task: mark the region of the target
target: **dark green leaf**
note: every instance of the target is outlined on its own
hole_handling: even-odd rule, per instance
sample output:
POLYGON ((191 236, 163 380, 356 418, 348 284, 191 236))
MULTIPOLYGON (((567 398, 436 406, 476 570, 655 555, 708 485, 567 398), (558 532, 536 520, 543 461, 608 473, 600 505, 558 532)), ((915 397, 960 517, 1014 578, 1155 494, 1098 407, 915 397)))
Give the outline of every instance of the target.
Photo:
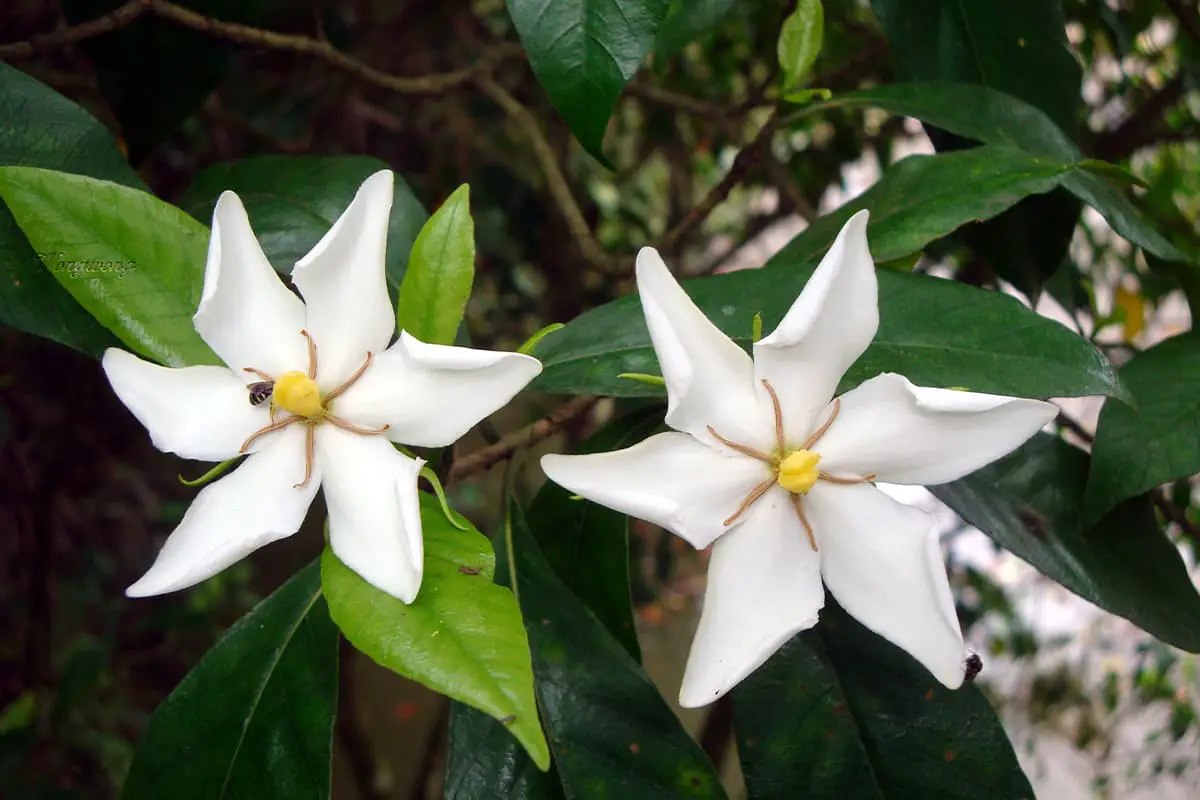
POLYGON ((1062 186, 1101 213, 1117 233, 1140 247, 1168 260, 1183 261, 1187 258, 1151 226, 1142 219, 1129 199, 1110 183, 1096 173, 1079 149, 1044 112, 1015 97, 986 87, 959 83, 917 81, 876 87, 837 97, 804 110, 804 114, 823 108, 868 106, 880 108, 893 114, 910 116, 964 137, 991 144, 1005 144, 1066 163, 1081 163, 1062 180, 1062 186))
POLYGON ((1080 522, 1090 457, 1055 436, 1040 434, 1012 454, 960 480, 930 489, 969 523, 993 538, 996 542, 1072 592, 1110 612, 1127 619, 1158 638, 1190 652, 1200 651, 1200 599, 1176 548, 1158 529, 1150 503, 1145 497, 1129 500, 1113 509, 1095 525, 1085 529, 1080 522))
POLYGON ((491 582, 496 563, 488 540, 474 528, 464 532, 450 525, 436 499, 421 492, 421 514, 425 551, 424 579, 418 597, 411 606, 371 586, 339 560, 328 547, 322 558, 323 586, 333 620, 354 646, 384 667, 500 719, 515 716, 508 727, 542 769, 548 768, 550 757, 538 718, 528 643, 517 602, 510 591, 491 582))
POLYGON ((1120 377, 1133 398, 1131 404, 1107 402, 1101 412, 1092 451, 1093 456, 1084 505, 1084 522, 1092 522, 1121 501, 1147 491, 1167 481, 1190 476, 1200 472, 1200 334, 1190 332, 1166 340, 1135 356, 1120 369, 1120 377))
MULTIPOLYGON (((528 508, 528 522, 546 558, 562 581, 590 610, 635 660, 640 660, 640 650, 637 639, 630 593, 628 553, 628 517, 593 503, 572 499, 572 493, 547 480, 528 508)), ((651 408, 619 418, 588 439, 576 452, 583 453, 605 452, 630 447, 644 439, 662 424, 662 409, 651 408)))
POLYGON ((777 47, 777 58, 783 77, 783 89, 785 93, 799 88, 804 85, 811 67, 821 50, 824 33, 824 11, 821 0, 799 0, 796 9, 784 20, 777 47))
POLYGON ((338 636, 322 597, 318 564, 314 561, 232 627, 155 712, 139 746, 122 793, 123 800, 217 800, 221 798, 256 798, 289 800, 329 798, 333 723, 337 706, 338 636))
POLYGON ((607 163, 603 153, 603 141, 606 128, 622 89, 639 69, 654 43, 656 31, 667 10, 668 0, 507 0, 508 9, 535 73, 555 106, 585 149, 603 163, 607 163))
POLYGON ((904 652, 862 627, 829 599, 816 629, 798 635, 733 692, 738 748, 750 798, 914 798, 957 797, 1018 799, 1035 797, 1000 722, 980 691, 970 683, 955 691, 947 690, 904 652))
POLYGON ((548 773, 537 769, 525 751, 518 746, 502 724, 490 717, 462 703, 453 702, 451 708, 449 754, 444 795, 445 800, 480 800, 484 798, 499 800, 566 800, 556 769, 552 766, 548 773))
POLYGON ((738 0, 672 0, 669 10, 658 29, 654 49, 654 55, 656 67, 670 58, 691 42, 702 39, 714 31, 738 6, 738 0))
MULTIPOLYGON (((275 269, 285 276, 290 274, 295 262, 308 253, 349 205, 362 182, 373 173, 387 168, 387 164, 373 157, 359 156, 259 156, 213 166, 200 173, 181 198, 180 207, 207 225, 218 197, 226 189, 236 192, 244 203, 254 231, 275 269)), ((413 244, 428 216, 421 204, 401 177, 397 175, 388 232, 388 243, 385 266, 390 292, 394 297, 402 281, 413 244)))
POLYGON ((413 245, 407 271, 399 291, 397 314, 399 327, 422 341, 435 344, 453 344, 461 323, 473 283, 476 256, 474 224, 471 216, 468 185, 464 184, 447 199, 422 228, 413 245))
POLYGON ((141 190, 90 178, 34 168, 2 167, 0 171, 0 193, 25 235, 41 255, 46 267, 82 306, 131 349, 148 358, 170 366, 221 363, 194 330, 191 320, 200 299, 209 230, 176 208, 141 190))
MULTIPOLYGON (((142 189, 142 182, 123 157, 109 131, 79 106, 11 66, 0 62, 0 165, 32 166, 91 176, 142 189)), ((0 204, 0 321, 92 355, 99 355, 106 347, 117 343, 115 338, 76 302, 46 269, 6 207, 0 204)))
MULTIPOLYGON (((1109 360, 1087 341, 1056 322, 1035 315, 1011 297, 928 276, 884 270, 878 272, 881 325, 874 342, 840 382, 840 393, 881 372, 896 371, 921 386, 961 386, 975 391, 1044 398, 1101 394, 1121 396, 1122 390, 1109 360)), ((583 314, 534 349, 546 367, 531 388, 552 393, 589 393, 630 397, 663 395, 662 389, 616 376, 625 372, 660 374, 637 297, 629 296, 583 314)), ((782 257, 767 268, 685 281, 685 288, 709 319, 748 350, 755 313, 762 312, 766 332, 772 330, 797 298, 813 268, 782 257)))

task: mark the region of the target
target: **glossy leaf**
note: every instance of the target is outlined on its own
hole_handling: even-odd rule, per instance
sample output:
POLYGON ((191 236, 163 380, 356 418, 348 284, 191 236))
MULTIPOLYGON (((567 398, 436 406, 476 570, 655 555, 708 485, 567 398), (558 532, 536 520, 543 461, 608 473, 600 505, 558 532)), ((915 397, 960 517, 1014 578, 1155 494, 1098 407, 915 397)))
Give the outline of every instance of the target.
POLYGON ((783 77, 783 89, 785 93, 803 87, 811 68, 821 50, 824 33, 824 12, 821 0, 799 0, 796 9, 784 20, 777 47, 777 58, 783 77))
POLYGON ((314 561, 235 624, 156 710, 139 745, 122 793, 123 800, 207 800, 248 797, 284 800, 319 800, 329 797, 333 725, 337 705, 338 635, 321 595, 319 564, 314 561))
POLYGON ((1001 723, 980 691, 971 684, 949 691, 903 651, 863 627, 828 598, 818 626, 797 636, 732 692, 738 747, 750 800, 787 797, 837 798, 843 800, 866 798, 929 797, 1034 798, 1001 723))
POLYGON ((607 163, 603 153, 604 134, 620 93, 642 64, 654 43, 656 31, 667 10, 668 0, 507 0, 508 10, 529 58, 533 70, 555 106, 585 149, 603 163, 607 163))
MULTIPOLYGON (((223 190, 235 191, 244 203, 254 231, 275 269, 288 277, 296 261, 305 255, 328 231, 351 201, 362 182, 372 174, 389 166, 379 159, 363 156, 259 156, 211 166, 200 173, 181 198, 180 207, 205 224, 209 223, 217 199, 223 190)), ((389 223, 385 269, 390 292, 394 297, 402 281, 413 244, 428 216, 418 199, 400 176, 396 174, 393 203, 389 223)))
POLYGON ((445 800, 479 800, 488 797, 503 800, 566 800, 556 769, 552 766, 549 771, 538 770, 525 751, 518 746, 502 724, 490 717, 462 703, 454 702, 451 709, 449 732, 449 752, 444 793, 445 800))
MULTIPOLYGON (((19 70, 0 61, 0 166, 32 166, 100 178, 143 189, 141 180, 125 160, 108 130, 79 106, 19 70)), ((97 356, 107 347, 117 343, 115 338, 88 313, 48 271, 6 207, 0 203, 0 322, 97 356)))
POLYGON ((449 197, 429 219, 419 233, 413 246, 407 271, 399 291, 397 314, 399 327, 422 341, 435 344, 453 344, 463 316, 473 283, 476 253, 474 223, 471 216, 468 185, 464 184, 449 197))
POLYGON ((0 167, 0 193, 29 242, 40 252, 46 267, 81 305, 131 349, 145 357, 172 366, 221 363, 194 330, 191 319, 200 301, 209 230, 176 208, 141 190, 90 178, 34 168, 0 167))
POLYGON ((1133 397, 1131 404, 1109 402, 1102 408, 1092 450, 1092 461, 1084 504, 1084 522, 1091 522, 1120 502, 1168 481, 1200 473, 1200 334, 1191 332, 1168 339, 1135 356, 1122 367, 1119 374, 1133 397))
MULTIPOLYGON (((528 508, 528 524, 547 560, 563 582, 589 609, 634 659, 640 661, 640 650, 637 639, 630 593, 628 547, 628 517, 593 503, 572 499, 572 494, 551 481, 546 481, 528 508)), ((641 441, 663 424, 660 407, 631 413, 614 421, 588 439, 576 452, 583 453, 605 452, 630 447, 641 441)))
MULTIPOLYGON (((1035 315, 1013 298, 938 278, 886 270, 878 271, 881 323, 876 339, 840 382, 840 393, 881 372, 896 371, 921 386, 963 386, 975 391, 1041 398, 1123 393, 1110 362, 1090 343, 1056 322, 1035 315)), ((662 396, 662 388, 616 377, 622 372, 660 373, 637 297, 628 296, 583 314, 533 351, 546 367, 531 388, 552 393, 589 393, 619 396, 662 396)), ((779 323, 811 274, 813 268, 781 256, 767 268, 684 281, 685 288, 710 320, 749 350, 754 315, 761 312, 768 333, 779 323)))
POLYGON ((349 641, 358 649, 384 667, 500 719, 514 717, 508 727, 542 769, 548 768, 550 757, 538 718, 528 643, 517 602, 510 591, 491 582, 496 563, 488 540, 474 528, 459 531, 446 519, 435 497, 420 493, 425 553, 425 573, 418 597, 411 606, 376 589, 343 564, 328 547, 322 557, 322 582, 332 618, 349 641))
POLYGON ((1044 112, 1015 97, 987 87, 961 83, 915 81, 875 87, 836 97, 829 101, 805 109, 804 115, 823 108, 848 107, 876 107, 897 115, 909 116, 964 137, 991 144, 1005 144, 1066 163, 1076 163, 1078 168, 1065 175, 1061 185, 1100 213, 1119 235, 1152 253, 1168 260, 1183 261, 1186 257, 1140 216, 1130 200, 1115 186, 1097 174, 1082 152, 1044 112))
POLYGON ((1041 433, 1012 454, 960 480, 930 489, 936 496, 1002 546, 1082 598, 1129 621, 1166 642, 1192 652, 1200 651, 1200 599, 1176 548, 1158 528, 1151 505, 1145 497, 1129 500, 1113 509, 1096 524, 1085 528, 1080 521, 1088 470, 1089 455, 1058 438, 1041 433))

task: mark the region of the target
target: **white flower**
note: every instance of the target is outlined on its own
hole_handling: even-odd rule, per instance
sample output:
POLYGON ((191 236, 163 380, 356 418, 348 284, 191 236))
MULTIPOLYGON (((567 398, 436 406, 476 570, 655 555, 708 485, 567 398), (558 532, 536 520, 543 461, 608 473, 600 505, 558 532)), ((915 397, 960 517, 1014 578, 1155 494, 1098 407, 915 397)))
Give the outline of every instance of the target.
POLYGON ((202 298, 193 319, 196 330, 227 366, 161 367, 114 348, 104 353, 103 366, 115 392, 149 432, 158 449, 196 460, 221 461, 250 453, 236 471, 201 490, 148 572, 126 591, 133 598, 184 589, 206 579, 267 544, 297 532, 320 486, 327 503, 330 545, 340 559, 375 587, 408 603, 416 599, 423 575, 423 546, 416 480, 423 461, 400 454, 391 442, 427 447, 447 446, 506 403, 541 371, 540 361, 524 355, 427 344, 404 332, 389 348, 396 322, 385 284, 384 258, 393 190, 393 173, 382 170, 366 180, 338 221, 293 270, 292 279, 303 301, 280 280, 261 250, 239 197, 225 191, 215 207, 202 298))
POLYGON ((1057 412, 1046 402, 916 386, 896 374, 881 374, 831 402, 841 377, 868 347, 878 328, 877 278, 866 240, 867 211, 852 216, 775 332, 755 343, 753 359, 706 318, 674 280, 656 251, 644 247, 637 259, 637 288, 668 392, 667 424, 673 429, 622 451, 582 456, 547 455, 541 462, 549 478, 585 498, 664 527, 700 549, 714 543, 702 615, 684 675, 679 702, 692 708, 715 701, 757 668, 796 633, 814 626, 824 602, 822 579, 839 603, 863 624, 908 652, 949 689, 963 683, 965 649, 934 527, 926 513, 893 500, 871 482, 930 485, 955 480, 1010 452, 1040 430, 1057 412))

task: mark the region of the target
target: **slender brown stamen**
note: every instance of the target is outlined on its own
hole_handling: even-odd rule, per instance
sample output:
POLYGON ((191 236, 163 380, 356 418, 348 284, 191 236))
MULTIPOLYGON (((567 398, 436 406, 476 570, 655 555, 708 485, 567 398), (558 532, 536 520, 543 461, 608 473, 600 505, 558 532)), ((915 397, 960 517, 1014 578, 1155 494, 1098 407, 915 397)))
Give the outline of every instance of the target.
POLYGON ((372 362, 373 357, 372 353, 368 351, 365 361, 351 377, 340 386, 325 395, 323 403, 327 404, 350 388, 363 374, 372 362))
POLYGON ((723 525, 728 527, 750 508, 749 507, 774 485, 775 481, 774 474, 772 476, 752 489, 748 494, 734 514, 724 520, 723 525))
POLYGON ((804 443, 800 449, 809 450, 816 444, 829 428, 837 417, 840 409, 840 398, 834 398, 832 412, 828 420, 804 443))
POLYGON ((316 344, 307 330, 303 329, 299 332, 307 339, 308 359, 309 364, 307 376, 312 380, 315 380, 317 373, 317 351, 316 344))
POLYGON ((818 479, 838 485, 855 485, 874 481, 876 475, 873 473, 861 478, 849 478, 833 476, 826 473, 819 473, 818 479))
POLYGON ((802 509, 802 497, 797 494, 792 494, 792 498, 793 506, 804 528, 811 547, 815 553, 818 549, 813 531, 802 509))
POLYGON ((268 382, 274 382, 275 378, 263 371, 256 368, 247 367, 242 370, 251 373, 268 382))
POLYGON ((718 434, 712 426, 706 426, 708 431, 719 441, 729 447, 752 458, 762 461, 769 464, 773 464, 776 459, 771 456, 749 447, 729 440, 718 434))
POLYGON ((781 406, 777 394, 771 385, 767 380, 763 379, 760 381, 769 395, 773 405, 777 450, 781 459, 784 455, 785 447, 784 427, 781 406))
POLYGON ((301 488, 306 486, 309 482, 311 478, 315 453, 315 427, 312 423, 308 423, 306 431, 306 440, 305 445, 306 449, 305 472, 304 478, 302 482, 295 484, 293 488, 301 488))
POLYGON ((378 429, 370 429, 357 426, 331 414, 326 414, 323 419, 328 422, 344 430, 364 435, 376 435, 381 434, 389 429, 390 425, 386 424, 382 427, 378 429))
POLYGON ((304 420, 299 416, 291 416, 281 421, 272 423, 266 426, 252 434, 246 439, 239 450, 240 453, 245 453, 253 442, 264 435, 284 428, 296 422, 304 420))

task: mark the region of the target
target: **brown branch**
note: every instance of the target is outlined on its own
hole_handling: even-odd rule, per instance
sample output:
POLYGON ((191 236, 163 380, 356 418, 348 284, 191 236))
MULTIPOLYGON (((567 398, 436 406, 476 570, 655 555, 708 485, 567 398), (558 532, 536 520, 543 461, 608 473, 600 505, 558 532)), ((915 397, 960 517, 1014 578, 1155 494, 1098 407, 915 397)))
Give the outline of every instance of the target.
POLYGON ((36 35, 25 41, 0 45, 0 59, 7 60, 25 59, 70 46, 79 42, 121 29, 131 24, 148 11, 153 0, 130 0, 125 4, 102 16, 77 25, 63 28, 49 33, 36 35))
POLYGON ((1069 416, 1064 412, 1060 411, 1057 416, 1055 422, 1059 427, 1069 431, 1078 437, 1085 443, 1089 445, 1094 442, 1095 435, 1086 429, 1081 423, 1069 416))
POLYGON ((1173 503, 1160 491, 1156 489, 1152 493, 1154 503, 1157 508, 1168 521, 1177 524, 1184 533, 1194 541, 1200 541, 1200 528, 1187 517, 1185 509, 1181 509, 1173 503))
POLYGON ((1141 105, 1114 129, 1098 133, 1093 140, 1091 150, 1093 157, 1109 161, 1124 159, 1141 147, 1153 142, 1163 119, 1164 112, 1181 99, 1184 87, 1184 77, 1181 71, 1155 92, 1148 96, 1141 105))
POLYGON ((588 412, 599 399, 592 396, 579 396, 562 405, 552 413, 521 429, 500 439, 496 444, 475 451, 456 461, 451 470, 447 483, 455 482, 471 475, 488 469, 494 465, 511 457, 518 450, 529 447, 550 437, 574 419, 588 412))

